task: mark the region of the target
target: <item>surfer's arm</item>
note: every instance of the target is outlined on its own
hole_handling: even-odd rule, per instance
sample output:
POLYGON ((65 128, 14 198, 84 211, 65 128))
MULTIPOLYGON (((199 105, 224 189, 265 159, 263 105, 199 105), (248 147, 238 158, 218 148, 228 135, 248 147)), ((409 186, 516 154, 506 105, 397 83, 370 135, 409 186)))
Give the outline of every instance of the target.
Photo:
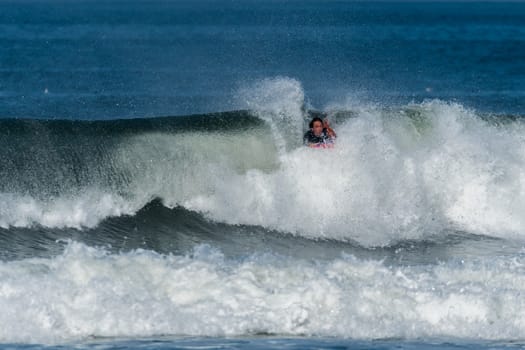
POLYGON ((327 129, 327 132, 328 136, 334 139, 338 136, 336 134, 335 132, 332 128, 328 126, 326 129, 327 129))
POLYGON ((326 130, 327 135, 331 138, 335 139, 337 136, 335 132, 330 126, 329 120, 326 117, 323 121, 323 125, 326 130))

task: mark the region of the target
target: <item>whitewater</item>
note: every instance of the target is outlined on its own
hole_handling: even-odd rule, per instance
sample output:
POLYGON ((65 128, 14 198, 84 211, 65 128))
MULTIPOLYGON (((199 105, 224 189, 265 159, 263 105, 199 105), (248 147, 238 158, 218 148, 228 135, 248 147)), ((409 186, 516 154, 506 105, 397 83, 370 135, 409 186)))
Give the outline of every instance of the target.
POLYGON ((136 250, 128 253, 110 254, 107 250, 70 242, 62 255, 49 259, 31 259, 1 263, 0 268, 2 283, 0 304, 2 308, 0 337, 3 342, 39 342, 52 343, 83 339, 89 337, 142 337, 156 335, 224 336, 285 335, 348 337, 361 339, 392 338, 418 339, 434 337, 503 340, 521 340, 525 322, 522 316, 525 306, 520 296, 525 286, 523 256, 490 258, 455 259, 437 264, 406 266, 386 266, 379 261, 358 259, 350 255, 327 261, 298 260, 271 254, 256 254, 233 260, 207 245, 198 246, 189 255, 162 255, 146 250, 136 250))
POLYGON ((353 241, 366 246, 384 246, 401 240, 430 238, 446 230, 454 230, 500 238, 522 238, 525 227, 524 208, 525 130, 521 119, 479 115, 457 103, 434 100, 392 108, 365 105, 346 108, 330 106, 327 112, 337 122, 337 147, 329 152, 303 148, 301 136, 311 113, 304 108, 306 102, 300 82, 289 78, 266 79, 240 96, 250 110, 209 115, 138 120, 74 122, 63 121, 3 120, 2 125, 2 168, 0 226, 4 228, 40 226, 54 228, 89 228, 112 216, 133 215, 152 200, 159 199, 169 208, 180 207, 201 213, 208 219, 232 225, 255 225, 304 237, 353 241))
POLYGON ((332 103, 321 110, 312 110, 299 80, 276 76, 238 90, 239 110, 184 117, 101 121, 0 120, 0 240, 3 250, 0 265, 0 343, 68 344, 96 339, 121 339, 168 336, 187 337, 304 337, 372 340, 377 339, 491 341, 523 342, 525 305, 521 297, 525 291, 525 257, 523 249, 525 226, 525 129, 520 117, 486 115, 455 102, 434 100, 389 107, 346 100, 332 103), (309 118, 327 114, 338 133, 336 148, 323 150, 303 148, 300 139, 309 118))
POLYGON ((418 1, 261 0, 255 1, 74 0, 0 0, 0 349, 18 350, 109 349, 228 349, 232 350, 381 349, 516 349, 525 347, 525 67, 525 3, 520 1, 418 1), (303 137, 313 117, 327 117, 338 135, 334 149, 311 149, 303 146, 303 137))

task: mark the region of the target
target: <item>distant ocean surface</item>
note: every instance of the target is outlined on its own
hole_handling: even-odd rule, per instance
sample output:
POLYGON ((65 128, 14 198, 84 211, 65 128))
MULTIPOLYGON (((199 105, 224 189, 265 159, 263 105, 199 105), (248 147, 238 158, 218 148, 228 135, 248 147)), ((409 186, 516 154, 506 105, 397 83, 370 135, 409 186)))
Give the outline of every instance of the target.
POLYGON ((525 2, 329 1, 100 1, 0 0, 0 349, 478 349, 523 348, 525 342, 525 2), (302 136, 311 117, 327 115, 338 135, 335 149, 309 149, 302 146, 302 136))

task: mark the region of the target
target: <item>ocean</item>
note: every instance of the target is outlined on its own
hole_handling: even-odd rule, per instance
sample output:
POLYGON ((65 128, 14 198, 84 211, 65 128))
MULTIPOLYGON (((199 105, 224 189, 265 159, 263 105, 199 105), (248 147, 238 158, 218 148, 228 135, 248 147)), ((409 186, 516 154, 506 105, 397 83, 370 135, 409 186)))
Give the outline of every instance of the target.
POLYGON ((199 0, 195 1, 0 0, 0 349, 513 349, 525 346, 525 2, 472 1, 199 0), (302 146, 302 136, 313 116, 327 116, 338 135, 334 149, 312 149, 302 146))

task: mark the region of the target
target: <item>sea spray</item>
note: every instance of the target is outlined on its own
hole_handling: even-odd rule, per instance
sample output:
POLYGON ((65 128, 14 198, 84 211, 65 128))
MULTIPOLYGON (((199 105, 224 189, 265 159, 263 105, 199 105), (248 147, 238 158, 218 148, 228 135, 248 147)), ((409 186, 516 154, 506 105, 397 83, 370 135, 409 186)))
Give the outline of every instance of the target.
POLYGON ((247 108, 258 117, 266 122, 270 126, 273 139, 280 151, 281 155, 299 146, 302 142, 303 125, 306 112, 306 104, 304 91, 300 82, 294 79, 286 77, 278 77, 261 80, 240 90, 238 94, 239 104, 242 108, 247 108))

